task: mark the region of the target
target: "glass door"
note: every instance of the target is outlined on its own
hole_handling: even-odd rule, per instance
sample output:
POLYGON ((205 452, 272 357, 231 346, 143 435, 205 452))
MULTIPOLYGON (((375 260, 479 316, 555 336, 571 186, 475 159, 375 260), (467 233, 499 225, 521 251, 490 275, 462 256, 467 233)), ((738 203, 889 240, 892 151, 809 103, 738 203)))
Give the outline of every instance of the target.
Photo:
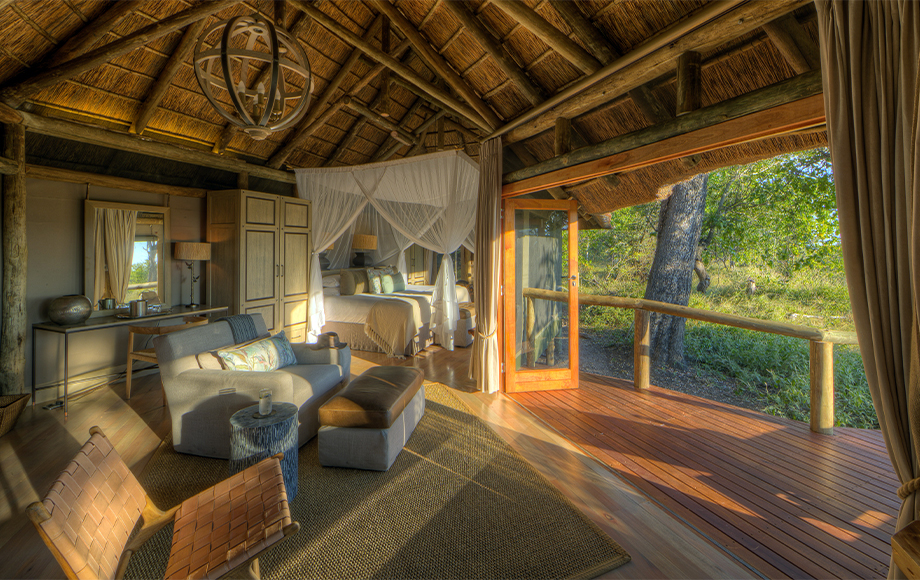
POLYGON ((577 202, 573 200, 551 200, 509 199, 504 202, 503 231, 504 273, 504 333, 505 392, 514 392, 574 388, 578 387, 578 272, 577 249, 577 202))

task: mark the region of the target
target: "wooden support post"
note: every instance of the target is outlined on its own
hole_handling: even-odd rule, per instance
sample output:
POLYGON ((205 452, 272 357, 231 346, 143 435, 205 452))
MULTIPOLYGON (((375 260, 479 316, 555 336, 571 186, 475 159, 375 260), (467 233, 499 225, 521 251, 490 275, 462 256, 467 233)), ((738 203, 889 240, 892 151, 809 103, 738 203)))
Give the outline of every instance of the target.
POLYGON ((28 251, 26 232, 25 142, 25 127, 21 125, 5 125, 3 139, 3 157, 13 160, 20 166, 17 173, 2 176, 2 190, 3 194, 2 209, 2 247, 3 271, 2 320, 0 342, 0 395, 20 394, 24 391, 25 345, 27 336, 26 293, 28 251))
POLYGON ((650 352, 650 313, 644 310, 636 309, 635 314, 634 347, 634 386, 636 390, 645 390, 649 388, 650 384, 650 367, 651 363, 650 352))
POLYGON ((554 154, 557 156, 564 155, 571 151, 572 145, 572 138, 571 123, 570 119, 563 117, 556 118, 554 141, 554 154))
POLYGON ((699 52, 689 51, 680 55, 677 68, 677 98, 676 115, 680 116, 699 109, 701 105, 701 56, 699 52))
POLYGON ((833 343, 821 341, 809 341, 810 361, 810 427, 813 432, 829 435, 833 435, 834 417, 834 380, 833 357, 833 343))
POLYGON ((237 175, 237 189, 249 189, 249 174, 246 172, 239 172, 237 175))

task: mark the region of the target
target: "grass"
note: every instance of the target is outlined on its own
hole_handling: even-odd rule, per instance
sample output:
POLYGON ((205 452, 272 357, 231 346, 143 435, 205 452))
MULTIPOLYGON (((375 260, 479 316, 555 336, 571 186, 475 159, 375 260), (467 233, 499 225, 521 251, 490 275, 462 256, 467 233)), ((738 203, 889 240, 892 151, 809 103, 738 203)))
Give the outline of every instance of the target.
MULTIPOLYGON (((688 320, 686 329, 685 352, 690 364, 710 371, 734 383, 738 389, 751 393, 766 413, 808 422, 810 405, 809 382, 808 341, 793 338, 688 320)), ((706 295, 693 291, 689 302, 692 307, 760 319, 782 321, 818 328, 854 331, 845 279, 842 272, 814 269, 802 270, 787 278, 768 270, 736 267, 711 269, 712 283, 706 295), (745 291, 747 278, 755 279, 757 290, 751 297, 745 291)), ((835 425, 863 428, 879 428, 858 347, 838 345, 835 349, 835 425)), ((586 329, 601 332, 626 348, 632 344, 630 327, 633 322, 632 310, 586 306, 581 308, 580 323, 586 329)), ((627 272, 612 280, 594 274, 595 284, 583 287, 582 292, 587 293, 642 297, 646 281, 627 272)))

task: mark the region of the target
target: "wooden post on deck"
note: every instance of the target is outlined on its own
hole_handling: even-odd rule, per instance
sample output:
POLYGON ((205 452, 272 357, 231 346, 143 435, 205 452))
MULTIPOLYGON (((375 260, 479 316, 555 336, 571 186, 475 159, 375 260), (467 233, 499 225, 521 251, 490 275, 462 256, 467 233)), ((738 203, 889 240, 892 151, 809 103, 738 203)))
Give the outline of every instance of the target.
POLYGON ((526 342, 525 346, 526 354, 526 365, 531 368, 535 367, 535 312, 534 299, 528 296, 525 300, 525 316, 526 342))
POLYGON ((649 388, 650 384, 650 312, 636 308, 635 313, 634 366, 634 385, 637 390, 645 390, 649 388))
POLYGON ((813 432, 829 435, 833 435, 834 415, 834 381, 833 358, 833 343, 821 341, 809 341, 810 361, 810 427, 813 432))

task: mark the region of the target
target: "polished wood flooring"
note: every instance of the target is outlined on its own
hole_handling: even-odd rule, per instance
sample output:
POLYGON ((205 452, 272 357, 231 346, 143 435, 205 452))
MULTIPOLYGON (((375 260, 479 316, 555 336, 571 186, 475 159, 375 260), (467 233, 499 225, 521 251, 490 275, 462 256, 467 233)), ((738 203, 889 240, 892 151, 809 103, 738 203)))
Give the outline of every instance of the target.
MULTIPOLYGON (((435 347, 415 357, 397 360, 370 353, 353 353, 353 375, 379 363, 421 367, 429 380, 445 383, 476 413, 575 504, 631 554, 633 561, 605 575, 610 578, 748 578, 789 576, 802 577, 870 577, 884 575, 880 562, 887 559, 887 540, 896 503, 888 482, 894 477, 879 456, 887 457, 873 434, 843 433, 818 447, 806 448, 816 456, 797 455, 804 448, 792 444, 792 428, 777 428, 775 420, 742 410, 720 407, 722 423, 707 423, 697 435, 681 422, 712 402, 688 399, 668 391, 637 394, 608 379, 582 374, 582 388, 577 391, 507 396, 478 394, 468 377, 469 349, 449 352, 435 347), (646 409, 634 408, 634 419, 618 419, 600 429, 593 423, 582 431, 609 438, 592 444, 567 431, 561 417, 568 415, 570 427, 578 411, 564 402, 568 396, 584 404, 590 393, 607 396, 606 404, 616 407, 631 396, 643 399, 646 409), (779 565, 764 566, 761 552, 777 552, 776 539, 806 535, 801 522, 813 521, 822 535, 799 560, 814 560, 825 565, 800 563, 786 573, 779 565), (725 519, 725 528, 697 518, 677 499, 682 493, 698 503, 736 502, 716 510, 725 519), (760 480, 744 467, 752 462, 747 441, 762 454, 775 454, 776 471, 760 480), (683 457, 708 438, 719 451, 706 467, 688 468, 683 457), (827 468, 834 462, 831 451, 857 442, 864 449, 850 460, 848 477, 827 468), (645 463, 651 485, 605 451, 615 450, 645 463), (800 504, 807 514, 798 520, 775 505, 783 501, 800 504), (787 479, 799 479, 810 492, 796 498, 784 484, 787 479), (630 452, 620 442, 645 440, 660 442, 630 452), (715 486, 725 497, 702 494, 703 484, 715 486), (768 532, 743 521, 752 518, 768 522, 768 532), (730 425, 735 420, 751 431, 743 438, 730 425), (859 561, 866 575, 851 573, 850 560, 859 561), (848 544, 855 550, 842 557, 837 550, 848 544), (663 458, 655 458, 652 447, 665 447, 663 458), (859 471, 863 462, 873 466, 869 473, 859 471), (652 477, 665 478, 673 470, 669 485, 652 477), (868 537, 869 550, 858 549, 868 537), (775 490, 772 502, 765 487, 775 490), (825 561, 830 559, 840 562, 836 568, 825 561), (660 495, 670 485, 673 493, 660 495)), ((62 573, 23 513, 28 504, 40 498, 87 437, 89 426, 100 425, 133 471, 140 472, 170 427, 168 412, 162 405, 158 375, 136 378, 131 401, 125 401, 123 380, 71 400, 69 419, 64 420, 62 410, 27 409, 14 430, 0 440, 0 578, 58 578, 62 573)), ((595 420, 609 411, 599 405, 589 412, 595 420)))

